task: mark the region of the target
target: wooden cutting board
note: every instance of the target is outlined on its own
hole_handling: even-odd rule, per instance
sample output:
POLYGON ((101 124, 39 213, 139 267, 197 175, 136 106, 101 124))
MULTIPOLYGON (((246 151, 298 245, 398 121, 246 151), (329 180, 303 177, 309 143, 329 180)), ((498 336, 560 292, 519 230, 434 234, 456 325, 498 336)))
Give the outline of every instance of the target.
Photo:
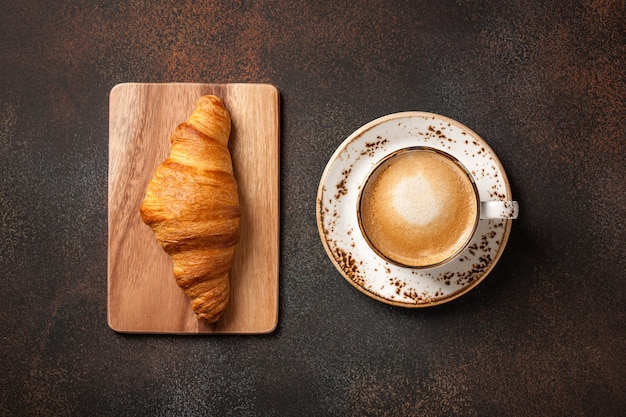
POLYGON ((114 86, 110 93, 108 205, 108 324, 117 332, 196 334, 228 333, 233 334, 259 334, 274 331, 278 318, 279 219, 279 95, 275 86, 260 84, 155 84, 125 83, 114 86), (231 276, 231 300, 221 320, 210 325, 197 320, 190 306, 190 300, 177 285, 172 273, 172 261, 159 245, 151 229, 140 220, 139 211, 147 185, 154 171, 169 155, 171 134, 175 127, 190 116, 197 98, 206 94, 214 94, 222 98, 231 115, 232 129, 229 143, 243 210, 240 228, 240 239, 237 245, 231 276))

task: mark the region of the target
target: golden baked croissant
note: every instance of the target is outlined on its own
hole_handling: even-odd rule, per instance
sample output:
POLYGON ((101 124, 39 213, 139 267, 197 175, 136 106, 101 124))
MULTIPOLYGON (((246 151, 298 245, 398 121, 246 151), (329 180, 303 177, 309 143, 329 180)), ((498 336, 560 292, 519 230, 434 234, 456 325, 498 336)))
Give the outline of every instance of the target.
POLYGON ((192 307, 198 318, 211 323, 220 319, 228 303, 230 291, 229 277, 235 246, 239 238, 239 222, 241 214, 237 183, 235 179, 228 144, 231 126, 230 117, 220 98, 210 95, 199 98, 189 119, 177 126, 171 137, 171 154, 156 170, 147 188, 145 198, 140 209, 141 218, 154 232, 157 239, 165 251, 171 256, 174 265, 173 272, 177 283, 190 298, 192 307))

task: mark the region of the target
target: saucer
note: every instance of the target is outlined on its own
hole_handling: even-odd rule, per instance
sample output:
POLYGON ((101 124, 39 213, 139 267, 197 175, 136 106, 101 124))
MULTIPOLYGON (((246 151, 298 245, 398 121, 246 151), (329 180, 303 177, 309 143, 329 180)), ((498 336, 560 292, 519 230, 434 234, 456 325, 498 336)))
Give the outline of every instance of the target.
POLYGON ((461 123, 437 114, 422 112, 403 112, 385 116, 368 123, 351 134, 332 155, 323 173, 318 190, 316 207, 318 231, 327 254, 336 268, 347 281, 367 296, 388 304, 412 308, 433 306, 453 300, 473 289, 489 274, 501 256, 509 236, 512 219, 480 219, 472 241, 463 252, 446 264, 429 269, 418 269, 396 265, 385 260, 370 248, 360 230, 357 215, 357 204, 359 192, 372 168, 388 155, 403 148, 426 146, 446 152, 460 161, 470 172, 476 184, 481 201, 512 200, 511 191, 504 169, 493 151, 482 138, 461 123))

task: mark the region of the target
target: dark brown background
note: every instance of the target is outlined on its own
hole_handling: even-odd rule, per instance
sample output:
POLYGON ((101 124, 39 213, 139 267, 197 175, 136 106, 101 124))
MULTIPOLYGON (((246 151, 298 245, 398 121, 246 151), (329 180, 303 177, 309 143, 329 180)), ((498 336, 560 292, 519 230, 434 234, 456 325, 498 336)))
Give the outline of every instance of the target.
POLYGON ((615 416, 626 413, 626 335, 625 224, 626 14, 624 1, 316 1, 176 1, 4 1, 0 13, 0 415, 269 415, 615 416), (275 84, 281 91, 281 257, 279 326, 272 335, 210 337, 132 336, 116 334, 106 324, 108 93, 116 83, 123 82, 258 82, 275 84), (319 179, 329 157, 346 136, 370 119, 403 110, 432 111, 457 119, 479 133, 500 156, 521 206, 521 218, 515 222, 507 250, 493 273, 475 290, 453 303, 428 310, 403 310, 374 301, 353 289, 334 269, 321 244, 315 222, 315 199, 319 179))

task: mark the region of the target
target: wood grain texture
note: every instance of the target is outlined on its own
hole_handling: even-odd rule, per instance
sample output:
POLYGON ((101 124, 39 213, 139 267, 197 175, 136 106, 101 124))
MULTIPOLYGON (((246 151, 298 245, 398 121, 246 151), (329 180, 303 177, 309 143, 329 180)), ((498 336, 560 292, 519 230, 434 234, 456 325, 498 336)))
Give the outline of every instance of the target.
POLYGON ((108 204, 108 323, 113 330, 121 332, 151 333, 202 334, 220 333, 243 334, 268 333, 275 329, 278 319, 279 217, 279 96, 275 86, 260 84, 154 84, 124 83, 114 87, 110 94, 108 204), (217 323, 210 325, 197 320, 188 299, 174 281, 171 259, 160 247, 151 229, 140 220, 139 211, 146 187, 156 167, 166 159, 170 150, 169 139, 174 128, 189 117, 196 99, 204 94, 214 94, 222 98, 231 115, 232 127, 229 145, 243 211, 240 227, 240 236, 231 273, 231 300, 223 317, 217 323))

